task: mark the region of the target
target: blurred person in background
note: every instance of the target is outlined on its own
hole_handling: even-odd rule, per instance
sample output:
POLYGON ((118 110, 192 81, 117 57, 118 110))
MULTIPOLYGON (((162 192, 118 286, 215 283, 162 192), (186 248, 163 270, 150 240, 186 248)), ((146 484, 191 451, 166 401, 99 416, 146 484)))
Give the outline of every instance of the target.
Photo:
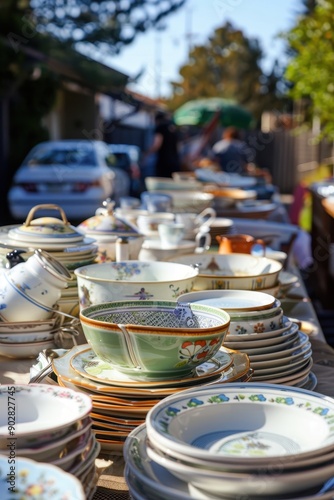
POLYGON ((249 171, 251 163, 250 153, 248 145, 243 141, 237 128, 233 127, 227 127, 222 134, 222 139, 215 143, 212 147, 213 158, 219 165, 222 171, 229 173, 245 174, 249 171))
POLYGON ((172 177, 172 173, 180 171, 180 158, 178 148, 178 142, 179 140, 177 127, 168 115, 168 114, 162 111, 156 112, 154 135, 152 144, 144 156, 143 161, 144 162, 148 160, 148 158, 155 158, 154 176, 163 177, 172 177))

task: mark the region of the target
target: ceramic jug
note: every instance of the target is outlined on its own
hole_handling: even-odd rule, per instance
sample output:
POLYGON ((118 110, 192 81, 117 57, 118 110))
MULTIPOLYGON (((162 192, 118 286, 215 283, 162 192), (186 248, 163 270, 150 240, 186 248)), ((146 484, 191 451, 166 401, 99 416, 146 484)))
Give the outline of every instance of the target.
POLYGON ((219 254, 240 253, 251 254, 252 250, 255 245, 261 245, 263 252, 263 257, 265 254, 265 242, 261 239, 255 239, 253 236, 245 234, 236 234, 234 235, 220 236, 216 236, 216 240, 218 241, 219 245, 218 252, 219 254))
POLYGON ((61 296, 61 290, 67 287, 69 282, 72 278, 68 270, 58 261, 52 257, 45 251, 37 249, 32 256, 28 258, 26 262, 21 262, 9 269, 4 269, 0 277, 0 318, 4 321, 11 322, 16 321, 20 322, 40 320, 46 319, 52 315, 54 307, 61 296))

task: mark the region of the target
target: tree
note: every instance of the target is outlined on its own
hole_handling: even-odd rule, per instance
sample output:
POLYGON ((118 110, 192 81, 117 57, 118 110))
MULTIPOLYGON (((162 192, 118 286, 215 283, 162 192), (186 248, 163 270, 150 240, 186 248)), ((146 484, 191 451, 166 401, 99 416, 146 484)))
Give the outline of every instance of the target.
POLYGON ((91 0, 29 0, 29 13, 39 33, 51 35, 60 41, 74 46, 79 42, 94 45, 98 50, 114 54, 119 52, 124 46, 133 42, 138 33, 144 32, 155 26, 164 18, 180 8, 187 1, 185 0, 91 0))
POLYGON ((322 135, 334 140, 334 91, 333 74, 334 52, 334 0, 323 0, 318 2, 315 8, 307 15, 301 17, 295 27, 285 35, 290 47, 295 54, 288 64, 285 75, 288 81, 292 83, 290 95, 293 99, 305 102, 307 106, 305 117, 311 119, 315 116, 319 117, 322 127, 322 135))
POLYGON ((235 100, 247 108, 258 118, 265 109, 276 107, 282 107, 283 100, 278 86, 283 71, 276 62, 269 75, 264 74, 260 64, 263 57, 263 52, 257 39, 246 37, 241 30, 237 29, 230 23, 226 23, 225 25, 215 30, 213 34, 205 45, 195 47, 190 54, 188 62, 180 70, 181 82, 172 82, 173 94, 168 101, 169 108, 174 110, 187 101, 195 98, 216 96, 235 100))

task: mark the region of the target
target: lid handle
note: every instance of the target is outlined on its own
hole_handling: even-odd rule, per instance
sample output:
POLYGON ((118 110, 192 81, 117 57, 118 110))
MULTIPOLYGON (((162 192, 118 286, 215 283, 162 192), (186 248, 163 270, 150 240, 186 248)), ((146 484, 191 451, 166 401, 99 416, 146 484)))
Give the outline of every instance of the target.
POLYGON ((40 204, 42 205, 37 205, 32 208, 29 212, 25 222, 24 223, 25 226, 29 226, 34 216, 36 211, 40 209, 44 209, 58 210, 65 225, 69 225, 66 215, 63 209, 57 205, 53 204, 40 204))

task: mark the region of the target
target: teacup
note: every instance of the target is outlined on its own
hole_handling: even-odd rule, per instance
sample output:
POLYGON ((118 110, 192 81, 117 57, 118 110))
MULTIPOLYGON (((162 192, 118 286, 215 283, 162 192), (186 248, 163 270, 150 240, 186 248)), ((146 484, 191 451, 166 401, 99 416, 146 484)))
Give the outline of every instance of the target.
POLYGON ((120 198, 120 208, 125 209, 136 209, 140 207, 140 200, 137 198, 129 196, 125 196, 120 198))
POLYGON ((180 242, 181 242, 183 238, 185 233, 183 224, 170 222, 171 223, 162 223, 158 224, 158 231, 161 243, 162 248, 166 248, 165 249, 177 247, 180 242))
POLYGON ((149 212, 171 212, 173 203, 172 202, 172 197, 169 195, 164 193, 148 192, 143 192, 141 195, 141 199, 144 206, 149 212))
POLYGON ((218 253, 221 254, 238 253, 251 254, 252 250, 255 245, 261 245, 263 252, 263 257, 265 254, 265 242, 261 239, 255 239, 253 236, 245 234, 236 234, 234 235, 220 236, 216 236, 216 240, 217 240, 219 244, 218 253))
POLYGON ((215 219, 216 213, 214 209, 209 207, 203 211, 199 214, 193 213, 180 213, 176 214, 175 219, 178 223, 184 224, 185 228, 185 233, 191 235, 197 231, 198 231, 199 227, 205 224, 208 225, 215 219))
POLYGON ((156 213, 150 213, 139 215, 136 222, 140 233, 146 236, 157 237, 158 239, 158 225, 164 223, 174 223, 174 214, 169 212, 158 212, 156 213))

